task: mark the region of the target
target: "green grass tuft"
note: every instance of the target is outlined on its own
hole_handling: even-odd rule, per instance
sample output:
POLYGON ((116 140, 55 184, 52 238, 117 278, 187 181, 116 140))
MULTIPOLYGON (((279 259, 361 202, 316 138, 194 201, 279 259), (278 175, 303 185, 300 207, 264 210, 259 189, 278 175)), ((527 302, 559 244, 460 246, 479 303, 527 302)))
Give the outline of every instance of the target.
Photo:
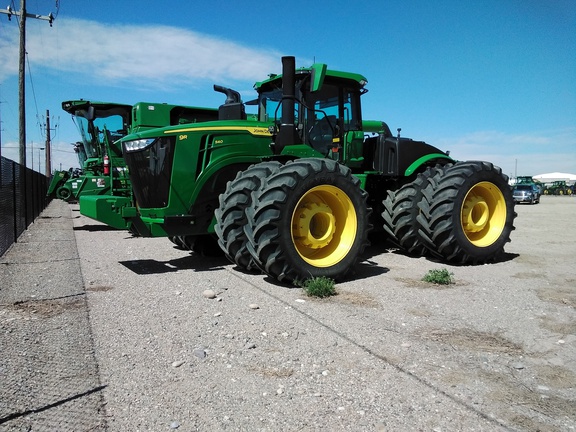
POLYGON ((446 269, 439 269, 441 270, 435 269, 437 270, 429 270, 427 274, 423 278, 422 280, 431 283, 445 285, 453 284, 454 282, 453 278, 453 274, 446 269))
POLYGON ((308 279, 303 282, 296 282, 296 285, 301 286, 305 293, 309 296, 322 298, 332 296, 337 294, 335 287, 335 281, 329 278, 322 276, 318 277, 315 277, 308 279))

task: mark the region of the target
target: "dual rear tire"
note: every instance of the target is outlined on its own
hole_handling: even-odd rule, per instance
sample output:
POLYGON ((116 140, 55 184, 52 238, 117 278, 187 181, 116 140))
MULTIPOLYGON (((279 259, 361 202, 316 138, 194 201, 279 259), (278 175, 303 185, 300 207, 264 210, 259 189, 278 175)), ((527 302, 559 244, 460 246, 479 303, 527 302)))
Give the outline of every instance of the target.
POLYGON ((242 173, 228 185, 227 190, 220 198, 220 207, 216 213, 217 219, 216 232, 219 237, 219 242, 229 259, 241 267, 251 269, 258 268, 275 279, 285 282, 302 281, 311 277, 324 276, 337 280, 343 278, 354 266, 367 244, 370 210, 367 204, 367 194, 360 186, 360 181, 353 176, 349 168, 329 159, 312 159, 302 159, 272 167, 266 162, 253 166, 246 171, 269 173, 265 176, 258 176, 258 181, 249 175, 251 186, 246 189, 253 191, 247 199, 247 190, 239 194, 237 184, 247 177, 242 173), (239 216, 244 210, 245 218, 239 216), (242 199, 232 197, 238 194, 242 199), (260 182, 259 187, 253 184, 260 182))
POLYGON ((252 194, 262 186, 262 181, 272 174, 278 171, 283 165, 278 162, 270 161, 253 165, 244 171, 239 172, 234 180, 228 183, 225 192, 219 196, 219 207, 215 212, 217 223, 215 227, 215 231, 218 237, 218 244, 228 259, 239 267, 248 271, 259 270, 247 247, 248 241, 243 229, 248 224, 247 211, 252 205, 252 194))
POLYGON ((384 202, 383 216, 385 229, 394 243, 407 252, 420 255, 429 254, 444 261, 460 264, 479 264, 498 260, 503 253, 505 244, 509 242, 515 216, 513 199, 506 177, 499 168, 488 162, 469 161, 432 168, 417 177, 415 181, 388 195, 384 202))
POLYGON ((505 244, 509 242, 515 216, 513 197, 506 177, 499 168, 489 162, 458 162, 432 177, 423 192, 423 198, 418 205, 420 212, 417 218, 419 225, 419 235, 425 245, 432 254, 445 260, 459 264, 479 264, 498 260, 503 254, 505 244))

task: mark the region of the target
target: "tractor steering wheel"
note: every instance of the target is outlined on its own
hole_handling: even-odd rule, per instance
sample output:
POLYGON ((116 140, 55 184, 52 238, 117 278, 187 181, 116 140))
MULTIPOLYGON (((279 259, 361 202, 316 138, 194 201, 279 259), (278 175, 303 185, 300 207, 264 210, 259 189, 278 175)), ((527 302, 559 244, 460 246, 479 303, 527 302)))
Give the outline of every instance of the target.
POLYGON ((330 115, 332 116, 325 116, 314 124, 310 129, 308 135, 308 139, 311 146, 316 150, 325 155, 332 146, 336 122, 336 116, 330 115))

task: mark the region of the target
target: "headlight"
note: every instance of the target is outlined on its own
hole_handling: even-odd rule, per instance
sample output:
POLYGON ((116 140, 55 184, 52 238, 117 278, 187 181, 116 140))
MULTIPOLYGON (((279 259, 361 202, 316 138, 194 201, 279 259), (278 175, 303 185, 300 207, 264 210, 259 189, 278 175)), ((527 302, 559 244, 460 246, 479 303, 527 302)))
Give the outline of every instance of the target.
POLYGON ((126 141, 123 143, 124 147, 124 151, 128 152, 132 152, 141 150, 153 144, 156 140, 156 138, 150 138, 148 139, 142 139, 136 140, 126 141))

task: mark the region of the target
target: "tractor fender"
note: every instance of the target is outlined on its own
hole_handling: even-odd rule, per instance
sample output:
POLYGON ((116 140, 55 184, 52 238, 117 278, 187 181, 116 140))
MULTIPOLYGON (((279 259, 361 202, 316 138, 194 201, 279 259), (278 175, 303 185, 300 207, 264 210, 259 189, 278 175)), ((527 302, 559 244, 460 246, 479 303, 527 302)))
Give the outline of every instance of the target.
POLYGON ((417 141, 407 138, 393 138, 380 135, 375 154, 375 168, 387 176, 391 176, 396 177, 400 176, 407 177, 417 172, 422 165, 433 165, 441 159, 443 163, 454 162, 447 153, 431 145, 421 141, 417 141))

